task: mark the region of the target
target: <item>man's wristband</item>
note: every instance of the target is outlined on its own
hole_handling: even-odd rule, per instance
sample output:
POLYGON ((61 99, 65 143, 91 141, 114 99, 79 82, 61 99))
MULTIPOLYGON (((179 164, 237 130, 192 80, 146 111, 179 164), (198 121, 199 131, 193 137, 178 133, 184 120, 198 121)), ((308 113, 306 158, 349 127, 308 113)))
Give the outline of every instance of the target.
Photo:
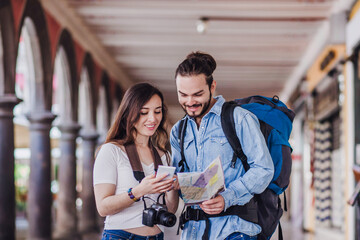
POLYGON ((138 199, 134 196, 132 192, 132 188, 129 188, 128 192, 128 196, 131 197, 129 198, 135 202, 137 202, 141 199, 140 198, 138 199))

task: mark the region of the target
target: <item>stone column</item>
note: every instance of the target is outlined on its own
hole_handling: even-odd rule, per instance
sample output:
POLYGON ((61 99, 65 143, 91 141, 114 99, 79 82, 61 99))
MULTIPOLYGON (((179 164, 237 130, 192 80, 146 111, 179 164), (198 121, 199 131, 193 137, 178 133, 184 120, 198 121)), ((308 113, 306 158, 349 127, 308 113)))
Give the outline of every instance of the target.
POLYGON ((79 239, 79 235, 77 229, 77 217, 76 200, 77 196, 76 185, 76 140, 80 127, 77 123, 73 123, 69 124, 63 124, 58 127, 61 132, 60 144, 61 155, 59 162, 58 181, 59 179, 59 191, 57 201, 56 227, 54 235, 56 239, 79 239))
POLYGON ((79 229, 80 227, 80 232, 84 234, 98 231, 97 216, 98 216, 96 208, 93 187, 93 174, 94 156, 97 144, 97 140, 99 136, 95 131, 88 130, 90 131, 84 131, 80 134, 83 140, 82 145, 83 156, 82 160, 83 164, 82 179, 82 190, 80 195, 82 200, 82 208, 80 214, 80 222, 79 229))
POLYGON ((0 97, 0 167, 0 235, 0 239, 4 239, 15 240, 15 196, 14 173, 14 139, 13 108, 21 101, 14 95, 4 95, 0 97))
POLYGON ((29 184, 28 205, 27 209, 28 213, 29 227, 28 235, 30 239, 44 240, 51 239, 52 227, 51 206, 52 208, 51 177, 51 149, 49 131, 50 133, 51 124, 55 117, 51 112, 36 112, 30 114, 27 116, 30 122, 30 148, 31 152, 30 165, 30 175, 29 184))

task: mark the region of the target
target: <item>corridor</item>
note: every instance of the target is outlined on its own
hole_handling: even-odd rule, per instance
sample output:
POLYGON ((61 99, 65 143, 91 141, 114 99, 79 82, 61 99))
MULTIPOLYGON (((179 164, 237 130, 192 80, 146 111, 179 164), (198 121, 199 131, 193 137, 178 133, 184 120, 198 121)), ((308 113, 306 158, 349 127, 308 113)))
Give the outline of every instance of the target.
MULTIPOLYGON (((0 0, 0 240, 31 239, 99 239, 99 231, 104 225, 97 212, 94 195, 93 174, 96 150, 103 144, 127 89, 137 83, 144 82, 154 85, 163 93, 168 115, 165 123, 167 131, 184 116, 174 78, 176 67, 192 51, 204 51, 216 58, 216 70, 211 78, 216 81, 216 90, 213 95, 221 95, 228 101, 255 95, 262 95, 270 98, 277 96, 296 116, 289 128, 292 166, 287 194, 290 219, 283 217, 284 240, 359 240, 360 222, 355 215, 355 209, 347 203, 350 198, 359 199, 356 186, 360 179, 360 0, 244 0, 240 1, 182 0, 0 0)), ((168 236, 176 236, 172 228, 168 236)), ((225 139, 221 146, 228 143, 225 139)))
MULTIPOLYGON (((286 240, 343 240, 340 234, 337 235, 336 232, 329 232, 325 230, 323 231, 317 231, 317 233, 307 233, 303 232, 300 228, 292 226, 292 224, 288 221, 282 221, 283 233, 283 239, 286 240)), ((17 235, 16 240, 26 240, 27 227, 28 227, 26 220, 18 217, 16 224, 17 228, 17 235)), ((93 234, 87 236, 84 240, 100 240, 102 234, 97 234, 93 233, 93 234)), ((164 240, 175 240, 180 239, 176 235, 175 228, 170 234, 175 237, 167 238, 164 240)), ((278 240, 278 232, 276 231, 271 239, 272 240, 278 240)))

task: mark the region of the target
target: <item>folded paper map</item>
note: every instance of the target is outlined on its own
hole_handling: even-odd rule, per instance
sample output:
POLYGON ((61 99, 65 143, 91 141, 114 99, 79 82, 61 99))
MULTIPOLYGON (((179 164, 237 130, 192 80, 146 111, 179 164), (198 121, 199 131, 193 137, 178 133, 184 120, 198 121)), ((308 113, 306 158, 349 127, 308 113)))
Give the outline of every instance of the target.
POLYGON ((182 197, 184 201, 185 205, 191 205, 198 204, 202 202, 210 199, 216 196, 217 194, 225 189, 224 179, 224 175, 220 159, 218 156, 203 172, 185 172, 177 173, 179 183, 182 197))

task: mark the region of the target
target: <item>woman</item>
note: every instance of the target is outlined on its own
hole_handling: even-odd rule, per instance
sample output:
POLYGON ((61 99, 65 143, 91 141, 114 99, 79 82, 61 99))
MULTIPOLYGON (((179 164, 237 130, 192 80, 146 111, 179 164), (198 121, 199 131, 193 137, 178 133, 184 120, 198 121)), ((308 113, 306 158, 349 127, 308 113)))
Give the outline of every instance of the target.
POLYGON ((168 136, 164 126, 167 111, 163 99, 163 95, 158 89, 147 83, 141 83, 133 86, 127 90, 121 103, 114 122, 109 131, 105 143, 97 154, 94 167, 94 190, 97 208, 100 215, 106 217, 102 240, 111 239, 146 239, 151 236, 151 239, 163 239, 162 226, 156 225, 150 227, 142 224, 144 202, 148 208, 157 201, 159 194, 165 193, 168 211, 173 213, 177 210, 178 200, 177 190, 179 185, 175 177, 165 181, 166 175, 156 176, 154 172, 156 153, 160 156, 163 165, 170 165, 169 155, 165 147, 168 141, 168 136), (145 176, 142 180, 136 180, 128 155, 130 153, 129 146, 136 152, 145 176))

